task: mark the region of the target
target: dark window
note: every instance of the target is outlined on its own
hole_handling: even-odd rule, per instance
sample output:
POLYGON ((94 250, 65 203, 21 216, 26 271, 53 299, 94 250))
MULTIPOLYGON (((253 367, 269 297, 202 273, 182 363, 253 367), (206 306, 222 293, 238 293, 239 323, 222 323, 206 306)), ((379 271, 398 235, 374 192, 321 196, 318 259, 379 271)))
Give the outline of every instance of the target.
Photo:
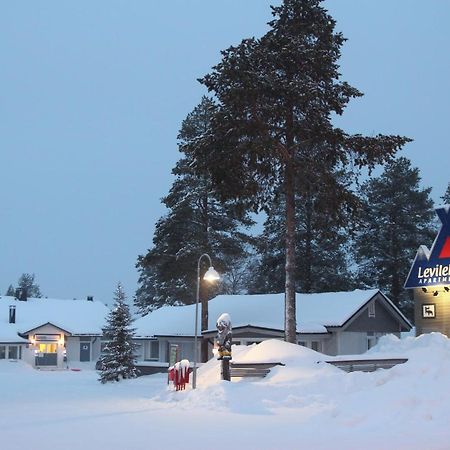
POLYGON ((18 359, 18 347, 16 346, 9 346, 8 358, 11 359, 18 359))
POLYGON ((6 346, 2 346, 4 345, 0 346, 0 359, 5 359, 6 357, 6 346))
POLYGON ((311 349, 315 351, 320 352, 321 350, 321 345, 320 341, 312 341, 311 344, 311 349))

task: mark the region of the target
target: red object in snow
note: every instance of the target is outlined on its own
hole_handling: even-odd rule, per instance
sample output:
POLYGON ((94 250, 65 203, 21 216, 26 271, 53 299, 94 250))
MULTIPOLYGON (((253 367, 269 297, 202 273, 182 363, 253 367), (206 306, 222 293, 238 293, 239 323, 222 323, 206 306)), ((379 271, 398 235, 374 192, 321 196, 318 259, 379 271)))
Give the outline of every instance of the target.
POLYGON ((169 368, 168 377, 169 381, 172 381, 175 387, 176 391, 185 390, 186 384, 189 384, 190 364, 188 360, 183 360, 178 362, 173 366, 169 368))

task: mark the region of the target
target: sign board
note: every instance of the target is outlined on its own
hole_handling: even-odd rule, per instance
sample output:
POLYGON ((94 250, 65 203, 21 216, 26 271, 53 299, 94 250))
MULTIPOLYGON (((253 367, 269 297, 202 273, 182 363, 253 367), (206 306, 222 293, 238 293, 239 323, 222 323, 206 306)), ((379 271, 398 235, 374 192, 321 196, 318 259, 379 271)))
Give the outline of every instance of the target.
POLYGON ((420 246, 406 281, 405 288, 417 288, 431 286, 446 285, 450 285, 450 204, 436 209, 437 214, 442 224, 441 228, 430 250, 424 245, 420 246))
POLYGON ((36 334, 35 336, 35 340, 39 342, 55 342, 59 341, 60 337, 60 335, 58 334, 52 334, 48 335, 40 334, 36 334))
POLYGON ((436 317, 435 304, 423 304, 422 307, 422 317, 425 319, 430 318, 434 318, 436 317))

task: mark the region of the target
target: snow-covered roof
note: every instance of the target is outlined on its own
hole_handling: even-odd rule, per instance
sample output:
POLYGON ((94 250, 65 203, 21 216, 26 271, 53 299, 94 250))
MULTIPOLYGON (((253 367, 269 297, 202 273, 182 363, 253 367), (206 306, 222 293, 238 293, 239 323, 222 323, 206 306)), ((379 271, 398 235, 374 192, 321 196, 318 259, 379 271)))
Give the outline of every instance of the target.
POLYGON ((97 301, 77 300, 66 300, 42 298, 30 298, 26 301, 20 301, 12 297, 0 296, 0 342, 20 342, 21 340, 17 333, 25 333, 38 327, 45 324, 50 323, 74 335, 101 335, 109 309, 102 303, 97 301), (13 304, 16 308, 16 323, 12 324, 9 323, 9 306, 13 304))
MULTIPOLYGON (((373 288, 373 290, 357 290, 349 292, 342 292, 311 294, 296 294, 297 308, 297 332, 304 333, 314 333, 327 332, 326 327, 341 326, 366 303, 380 291, 373 288)), ((284 293, 280 294, 246 295, 220 295, 209 301, 209 317, 208 330, 215 329, 215 322, 220 315, 225 312, 230 314, 233 328, 248 325, 278 330, 284 330, 284 293)), ((134 325, 137 336, 143 337, 160 336, 194 336, 195 305, 173 307, 163 307, 137 320, 134 325)))

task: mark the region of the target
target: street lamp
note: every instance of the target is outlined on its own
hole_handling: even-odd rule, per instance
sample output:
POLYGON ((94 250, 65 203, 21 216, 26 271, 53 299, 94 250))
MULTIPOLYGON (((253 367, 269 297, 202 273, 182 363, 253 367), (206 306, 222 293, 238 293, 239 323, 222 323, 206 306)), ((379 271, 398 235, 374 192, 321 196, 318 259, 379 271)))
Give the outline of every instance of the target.
POLYGON ((203 257, 207 258, 209 262, 209 268, 202 279, 211 283, 219 280, 220 276, 219 275, 212 265, 211 257, 206 253, 202 254, 198 260, 197 271, 197 287, 196 296, 195 319, 195 324, 194 347, 194 357, 193 376, 192 385, 193 389, 196 389, 197 360, 198 358, 198 347, 197 343, 198 337, 198 307, 200 291, 200 264, 203 257))

